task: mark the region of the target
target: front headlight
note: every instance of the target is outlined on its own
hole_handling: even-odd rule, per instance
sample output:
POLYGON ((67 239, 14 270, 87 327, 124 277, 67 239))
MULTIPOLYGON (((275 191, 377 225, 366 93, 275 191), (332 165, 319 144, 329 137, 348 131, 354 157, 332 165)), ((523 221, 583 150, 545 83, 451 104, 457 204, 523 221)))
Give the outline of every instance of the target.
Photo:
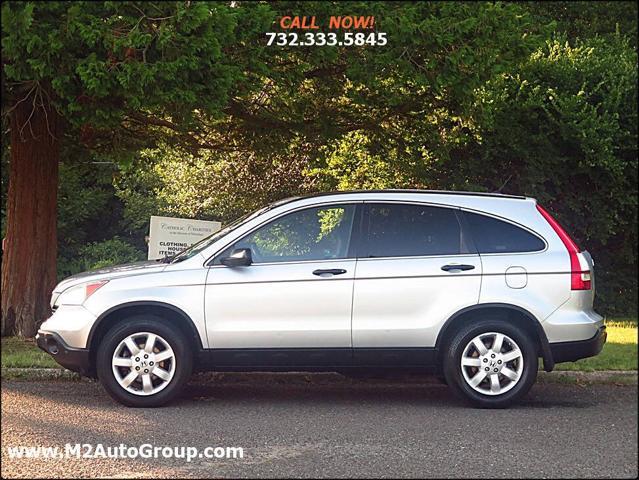
POLYGON ((61 293, 53 302, 53 306, 55 307, 59 305, 81 305, 96 291, 108 282, 107 280, 100 281, 82 284, 69 288, 61 293))

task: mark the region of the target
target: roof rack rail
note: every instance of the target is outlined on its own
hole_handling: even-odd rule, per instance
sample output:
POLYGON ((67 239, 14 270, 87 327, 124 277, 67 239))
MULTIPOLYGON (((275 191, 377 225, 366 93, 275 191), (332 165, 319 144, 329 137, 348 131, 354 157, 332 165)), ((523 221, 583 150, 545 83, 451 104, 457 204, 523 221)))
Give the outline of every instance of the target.
POLYGON ((484 192, 453 191, 441 190, 406 189, 405 189, 379 189, 375 190, 359 190, 337 191, 325 192, 310 194, 292 198, 291 201, 295 199, 318 197, 327 195, 350 194, 373 193, 400 193, 423 194, 440 194, 451 195, 474 196, 495 197, 499 198, 522 199, 526 199, 525 196, 505 194, 500 193, 484 192))

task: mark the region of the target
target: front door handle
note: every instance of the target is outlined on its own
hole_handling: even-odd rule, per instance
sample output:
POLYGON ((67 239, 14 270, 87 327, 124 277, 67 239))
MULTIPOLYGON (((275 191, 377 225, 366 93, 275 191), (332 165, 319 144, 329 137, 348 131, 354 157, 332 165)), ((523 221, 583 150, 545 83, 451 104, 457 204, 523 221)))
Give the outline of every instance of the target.
POLYGON ((473 265, 461 264, 462 265, 456 264, 448 264, 450 265, 445 265, 441 267, 441 270, 449 272, 452 271, 462 271, 471 270, 475 268, 475 266, 473 265))
POLYGON ((342 269, 318 269, 311 272, 315 275, 319 276, 340 275, 346 273, 346 270, 342 269))

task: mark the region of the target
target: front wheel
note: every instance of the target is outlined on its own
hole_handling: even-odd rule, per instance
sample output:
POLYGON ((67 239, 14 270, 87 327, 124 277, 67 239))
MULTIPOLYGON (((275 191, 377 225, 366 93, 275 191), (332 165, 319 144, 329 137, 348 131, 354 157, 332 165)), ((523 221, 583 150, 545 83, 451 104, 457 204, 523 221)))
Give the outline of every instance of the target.
POLYGON ((164 320, 153 316, 136 316, 117 326, 107 333, 100 345, 97 356, 97 371, 99 380, 110 395, 122 404, 133 407, 153 407, 165 404, 176 396, 190 376, 192 368, 192 355, 188 348, 188 344, 181 332, 164 320))
POLYGON ((502 320, 481 320, 461 328, 454 336, 444 354, 443 362, 445 379, 455 392, 475 405, 484 408, 501 408, 509 406, 528 392, 535 380, 538 368, 538 359, 535 345, 524 330, 502 320))

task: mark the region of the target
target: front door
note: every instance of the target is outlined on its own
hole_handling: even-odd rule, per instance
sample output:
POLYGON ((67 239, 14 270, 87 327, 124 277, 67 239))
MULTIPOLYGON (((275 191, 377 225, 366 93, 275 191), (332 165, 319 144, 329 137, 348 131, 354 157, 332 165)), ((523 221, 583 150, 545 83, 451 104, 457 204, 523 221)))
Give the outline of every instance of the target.
POLYGON ((217 257, 222 258, 238 247, 251 249, 253 262, 250 266, 230 267, 221 265, 218 258, 209 270, 206 283, 205 306, 208 339, 213 350, 214 361, 219 365, 255 366, 316 365, 341 365, 351 361, 351 314, 355 261, 350 240, 357 208, 357 203, 303 208, 277 218, 240 239, 217 257))

